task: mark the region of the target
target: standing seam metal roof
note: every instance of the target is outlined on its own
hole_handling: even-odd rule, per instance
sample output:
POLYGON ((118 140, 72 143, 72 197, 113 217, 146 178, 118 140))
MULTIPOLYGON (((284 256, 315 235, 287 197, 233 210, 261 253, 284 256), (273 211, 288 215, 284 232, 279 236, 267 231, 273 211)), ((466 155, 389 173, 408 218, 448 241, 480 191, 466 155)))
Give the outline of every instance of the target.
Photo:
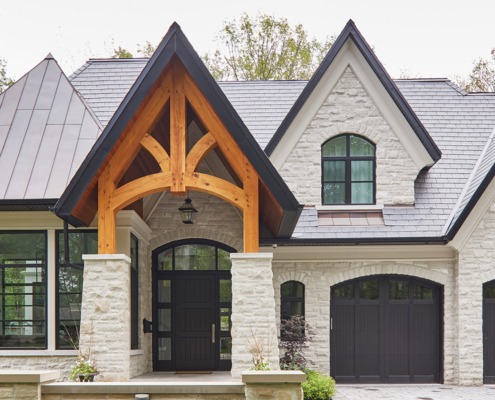
POLYGON ((0 200, 4 203, 33 199, 55 199, 60 196, 101 131, 101 124, 84 100, 71 84, 51 55, 46 58, 2 94, 0 108, 0 183, 0 200))

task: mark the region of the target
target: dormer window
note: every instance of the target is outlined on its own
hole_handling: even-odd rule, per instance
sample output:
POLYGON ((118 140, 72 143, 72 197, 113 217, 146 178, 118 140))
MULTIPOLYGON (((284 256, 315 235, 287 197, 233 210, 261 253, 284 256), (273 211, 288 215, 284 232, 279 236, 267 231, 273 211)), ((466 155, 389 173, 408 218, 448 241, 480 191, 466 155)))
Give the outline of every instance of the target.
POLYGON ((371 142, 364 138, 353 134, 344 134, 331 139, 326 142, 322 145, 322 205, 366 205, 375 204, 376 181, 375 174, 376 161, 375 152, 375 145, 371 142))

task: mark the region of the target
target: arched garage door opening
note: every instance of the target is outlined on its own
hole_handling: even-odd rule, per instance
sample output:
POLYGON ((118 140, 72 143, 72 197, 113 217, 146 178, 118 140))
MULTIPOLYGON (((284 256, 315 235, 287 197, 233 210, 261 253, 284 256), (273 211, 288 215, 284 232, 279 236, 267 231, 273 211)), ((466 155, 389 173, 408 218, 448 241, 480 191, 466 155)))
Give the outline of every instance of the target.
POLYGON ((429 281, 408 276, 396 275, 375 275, 347 281, 331 287, 331 322, 330 341, 331 345, 330 362, 331 375, 340 383, 371 383, 375 382, 402 383, 414 382, 421 383, 441 382, 441 345, 442 291, 441 286, 429 281))

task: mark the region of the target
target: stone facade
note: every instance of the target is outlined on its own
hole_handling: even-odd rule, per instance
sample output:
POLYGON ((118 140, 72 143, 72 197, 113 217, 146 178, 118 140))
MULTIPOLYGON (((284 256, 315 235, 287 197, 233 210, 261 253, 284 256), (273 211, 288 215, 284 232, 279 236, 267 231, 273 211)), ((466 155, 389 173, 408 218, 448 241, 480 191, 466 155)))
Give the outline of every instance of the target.
POLYGON ((82 257, 85 263, 84 272, 84 280, 81 313, 80 342, 80 348, 81 354, 96 358, 99 375, 98 379, 102 381, 128 381, 130 377, 130 258, 124 255, 86 255, 82 257))
POLYGON ((231 255, 232 261, 232 366, 231 374, 234 380, 241 379, 242 372, 250 369, 253 365, 253 347, 260 349, 265 361, 270 362, 270 369, 275 370, 279 369, 279 355, 277 333, 277 324, 272 276, 272 253, 238 253, 231 255))
POLYGON ((444 303, 443 307, 444 333, 443 341, 444 351, 444 382, 452 384, 457 383, 459 379, 455 366, 457 359, 455 349, 457 345, 457 323, 455 315, 456 304, 455 281, 456 266, 454 261, 399 261, 368 261, 288 262, 281 262, 273 260, 274 288, 276 303, 277 321, 280 321, 280 287, 282 283, 293 280, 301 282, 305 285, 305 306, 307 323, 314 329, 315 334, 307 350, 306 355, 311 367, 328 374, 331 370, 330 337, 330 287, 339 283, 356 278, 380 274, 396 274, 413 276, 433 281, 443 286, 444 303))
MULTIPOLYGON (((178 240, 196 238, 212 240, 225 244, 239 251, 243 250, 243 236, 242 213, 232 206, 219 198, 199 192, 191 192, 189 194, 198 213, 194 224, 188 225, 182 223, 178 209, 184 202, 184 198, 172 196, 169 192, 165 194, 150 218, 148 224, 152 230, 150 249, 154 250, 162 245, 178 240)), ((149 260, 151 266, 151 254, 149 260)))
POLYGON ((376 146, 376 204, 414 205, 414 182, 419 171, 376 106, 349 66, 313 119, 286 160, 279 172, 300 203, 308 205, 321 205, 321 147, 326 141, 339 134, 350 133, 358 134, 372 141, 376 146))
POLYGON ((495 252, 495 203, 492 203, 477 225, 464 245, 459 251, 458 271, 456 284, 457 288, 456 295, 457 304, 455 309, 457 318, 457 332, 459 345, 455 348, 459 371, 459 383, 463 385, 481 384, 483 380, 483 320, 482 316, 483 304, 483 284, 495 280, 495 270, 494 266, 495 252))

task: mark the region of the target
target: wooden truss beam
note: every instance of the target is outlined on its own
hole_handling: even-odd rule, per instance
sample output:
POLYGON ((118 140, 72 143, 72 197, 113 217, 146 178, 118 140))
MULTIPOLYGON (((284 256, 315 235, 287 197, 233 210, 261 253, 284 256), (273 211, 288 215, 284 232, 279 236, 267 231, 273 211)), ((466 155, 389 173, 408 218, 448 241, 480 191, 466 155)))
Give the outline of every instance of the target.
POLYGON ((187 190, 197 190, 220 198, 243 210, 244 242, 244 252, 257 252, 259 244, 259 209, 258 192, 259 178, 255 170, 225 127, 214 110, 180 62, 174 61, 169 72, 154 95, 140 113, 133 118, 132 126, 124 131, 125 135, 98 180, 98 203, 99 253, 108 254, 116 253, 115 227, 116 213, 137 200, 153 193, 169 190, 175 194, 184 195, 187 190), (207 154, 217 146, 242 182, 242 188, 215 176, 197 172, 197 167, 207 154), (158 163, 161 171, 134 180, 119 187, 117 185, 141 148, 145 149, 158 163), (186 146, 186 119, 187 101, 191 105, 208 131, 193 147, 187 155, 186 146), (148 134, 168 101, 170 105, 170 156, 158 141, 148 134))

